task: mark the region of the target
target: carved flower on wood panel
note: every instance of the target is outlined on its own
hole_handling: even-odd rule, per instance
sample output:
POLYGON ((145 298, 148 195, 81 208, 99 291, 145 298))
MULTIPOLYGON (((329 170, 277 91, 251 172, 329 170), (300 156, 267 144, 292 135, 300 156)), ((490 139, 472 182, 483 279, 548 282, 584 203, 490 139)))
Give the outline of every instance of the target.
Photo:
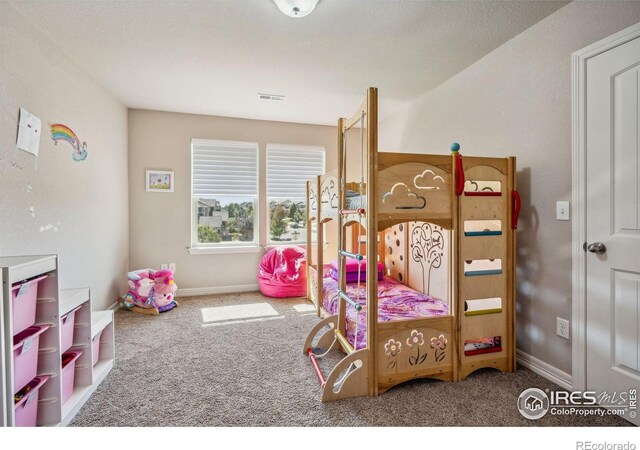
POLYGON ((406 341, 408 347, 413 349, 414 347, 416 350, 416 356, 409 356, 409 361, 410 365, 417 365, 421 364, 425 361, 427 357, 427 353, 421 354, 420 348, 424 343, 424 335, 416 330, 412 330, 409 336, 406 341))
POLYGON ((396 357, 401 351, 401 342, 394 339, 391 337, 384 347, 385 349, 385 353, 387 356, 387 369, 392 369, 396 367, 397 363, 396 357))
POLYGON ((430 344, 431 348, 437 348, 441 350, 445 350, 448 341, 444 335, 445 334, 441 334, 436 338, 437 337, 432 337, 430 341, 430 344))
POLYGON ((401 352, 401 343, 391 338, 384 346, 386 355, 395 357, 396 356, 401 352))
POLYGON ((424 344, 424 337, 423 333, 416 331, 418 330, 413 330, 410 335, 406 342, 409 348, 413 348, 414 346, 418 347, 424 344))
POLYGON ((435 358, 436 362, 442 361, 445 357, 445 351, 448 341, 444 334, 440 334, 437 338, 432 336, 430 343, 431 348, 435 348, 435 358))

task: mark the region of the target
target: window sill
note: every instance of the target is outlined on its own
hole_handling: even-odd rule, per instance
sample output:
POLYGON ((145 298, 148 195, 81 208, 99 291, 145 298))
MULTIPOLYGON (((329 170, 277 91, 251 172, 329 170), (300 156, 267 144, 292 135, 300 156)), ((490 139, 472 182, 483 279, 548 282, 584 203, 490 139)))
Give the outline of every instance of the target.
POLYGON ((212 254, 231 254, 238 253, 236 254, 247 253, 257 253, 263 251, 263 247, 256 245, 251 245, 249 246, 238 246, 216 247, 189 247, 188 250, 191 255, 212 254))
MULTIPOLYGON (((265 246, 265 249, 268 250, 279 247, 286 247, 291 246, 306 247, 307 243, 305 242, 280 242, 278 243, 270 243, 265 246)), ((316 245, 315 241, 313 244, 316 245)))

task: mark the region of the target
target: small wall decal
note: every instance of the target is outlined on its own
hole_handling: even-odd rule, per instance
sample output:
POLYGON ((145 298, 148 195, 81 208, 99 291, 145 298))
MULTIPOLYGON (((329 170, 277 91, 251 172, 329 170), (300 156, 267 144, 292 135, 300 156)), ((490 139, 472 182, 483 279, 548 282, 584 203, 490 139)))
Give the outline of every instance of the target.
POLYGON ((55 232, 58 232, 58 227, 53 224, 49 223, 49 224, 42 226, 40 226, 39 230, 40 232, 44 232, 52 230, 55 232))
POLYGON ((27 183, 27 192, 31 192, 32 190, 32 185, 31 183, 27 183))
POLYGON ((81 143, 76 134, 68 126, 61 124, 50 124, 51 137, 56 146, 60 140, 65 141, 72 145, 74 150, 72 154, 72 159, 77 162, 84 161, 88 155, 86 142, 81 143))
POLYGON ((32 205, 29 209, 29 212, 33 219, 34 218, 36 217, 35 209, 32 205))
POLYGON ((22 108, 20 108, 17 142, 17 147, 38 157, 41 131, 41 120, 30 112, 22 108))

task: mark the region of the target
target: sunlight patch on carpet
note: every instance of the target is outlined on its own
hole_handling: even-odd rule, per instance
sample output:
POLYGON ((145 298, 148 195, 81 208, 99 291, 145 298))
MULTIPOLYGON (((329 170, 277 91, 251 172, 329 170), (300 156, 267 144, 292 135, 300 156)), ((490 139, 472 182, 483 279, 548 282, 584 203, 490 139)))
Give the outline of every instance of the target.
POLYGON ((203 322, 208 323, 216 322, 235 321, 239 320, 261 318, 273 316, 278 316, 279 314, 269 303, 255 303, 253 304, 246 304, 225 306, 204 308, 201 309, 203 322))
POLYGON ((293 308, 298 312, 305 312, 316 311, 316 307, 312 304, 297 304, 299 305, 294 305, 293 308))
POLYGON ((212 327, 229 325, 246 323, 259 322, 285 318, 285 316, 276 316, 274 317, 265 317, 252 319, 236 320, 225 321, 221 322, 217 322, 205 323, 201 325, 203 328, 208 327, 212 327))

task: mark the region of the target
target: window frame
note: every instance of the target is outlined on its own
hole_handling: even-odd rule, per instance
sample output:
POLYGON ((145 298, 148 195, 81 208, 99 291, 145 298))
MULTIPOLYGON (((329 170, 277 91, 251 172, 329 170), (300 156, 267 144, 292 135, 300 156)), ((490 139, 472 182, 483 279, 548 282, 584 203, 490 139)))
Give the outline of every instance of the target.
MULTIPOLYGON (((289 144, 267 143, 265 147, 265 199, 264 203, 266 207, 266 247, 274 247, 280 245, 297 245, 304 246, 307 242, 307 238, 306 227, 301 240, 289 241, 276 241, 271 238, 271 211, 270 204, 272 200, 279 201, 290 200, 294 201, 300 199, 305 206, 305 211, 307 206, 306 203, 306 195, 302 197, 295 197, 269 196, 269 185, 268 187, 269 177, 268 165, 269 159, 269 150, 289 150, 298 152, 311 151, 322 152, 322 174, 326 173, 326 147, 321 145, 303 145, 289 144)), ((312 237, 312 243, 316 241, 312 237)), ((305 213, 305 222, 306 220, 306 211, 305 213)))
POLYGON ((261 251, 260 238, 260 150, 258 142, 252 142, 212 139, 206 139, 192 138, 190 145, 190 199, 191 209, 190 213, 191 229, 190 245, 189 250, 190 254, 227 253, 248 253, 261 251), (241 148, 255 148, 256 175, 256 195, 223 194, 218 196, 221 198, 236 197, 247 197, 247 199, 253 199, 254 206, 253 219, 253 240, 245 242, 241 241, 223 241, 216 243, 202 243, 198 242, 198 232, 197 228, 198 224, 197 216, 198 208, 196 195, 194 193, 194 147, 199 144, 203 144, 224 147, 222 146, 241 148))

